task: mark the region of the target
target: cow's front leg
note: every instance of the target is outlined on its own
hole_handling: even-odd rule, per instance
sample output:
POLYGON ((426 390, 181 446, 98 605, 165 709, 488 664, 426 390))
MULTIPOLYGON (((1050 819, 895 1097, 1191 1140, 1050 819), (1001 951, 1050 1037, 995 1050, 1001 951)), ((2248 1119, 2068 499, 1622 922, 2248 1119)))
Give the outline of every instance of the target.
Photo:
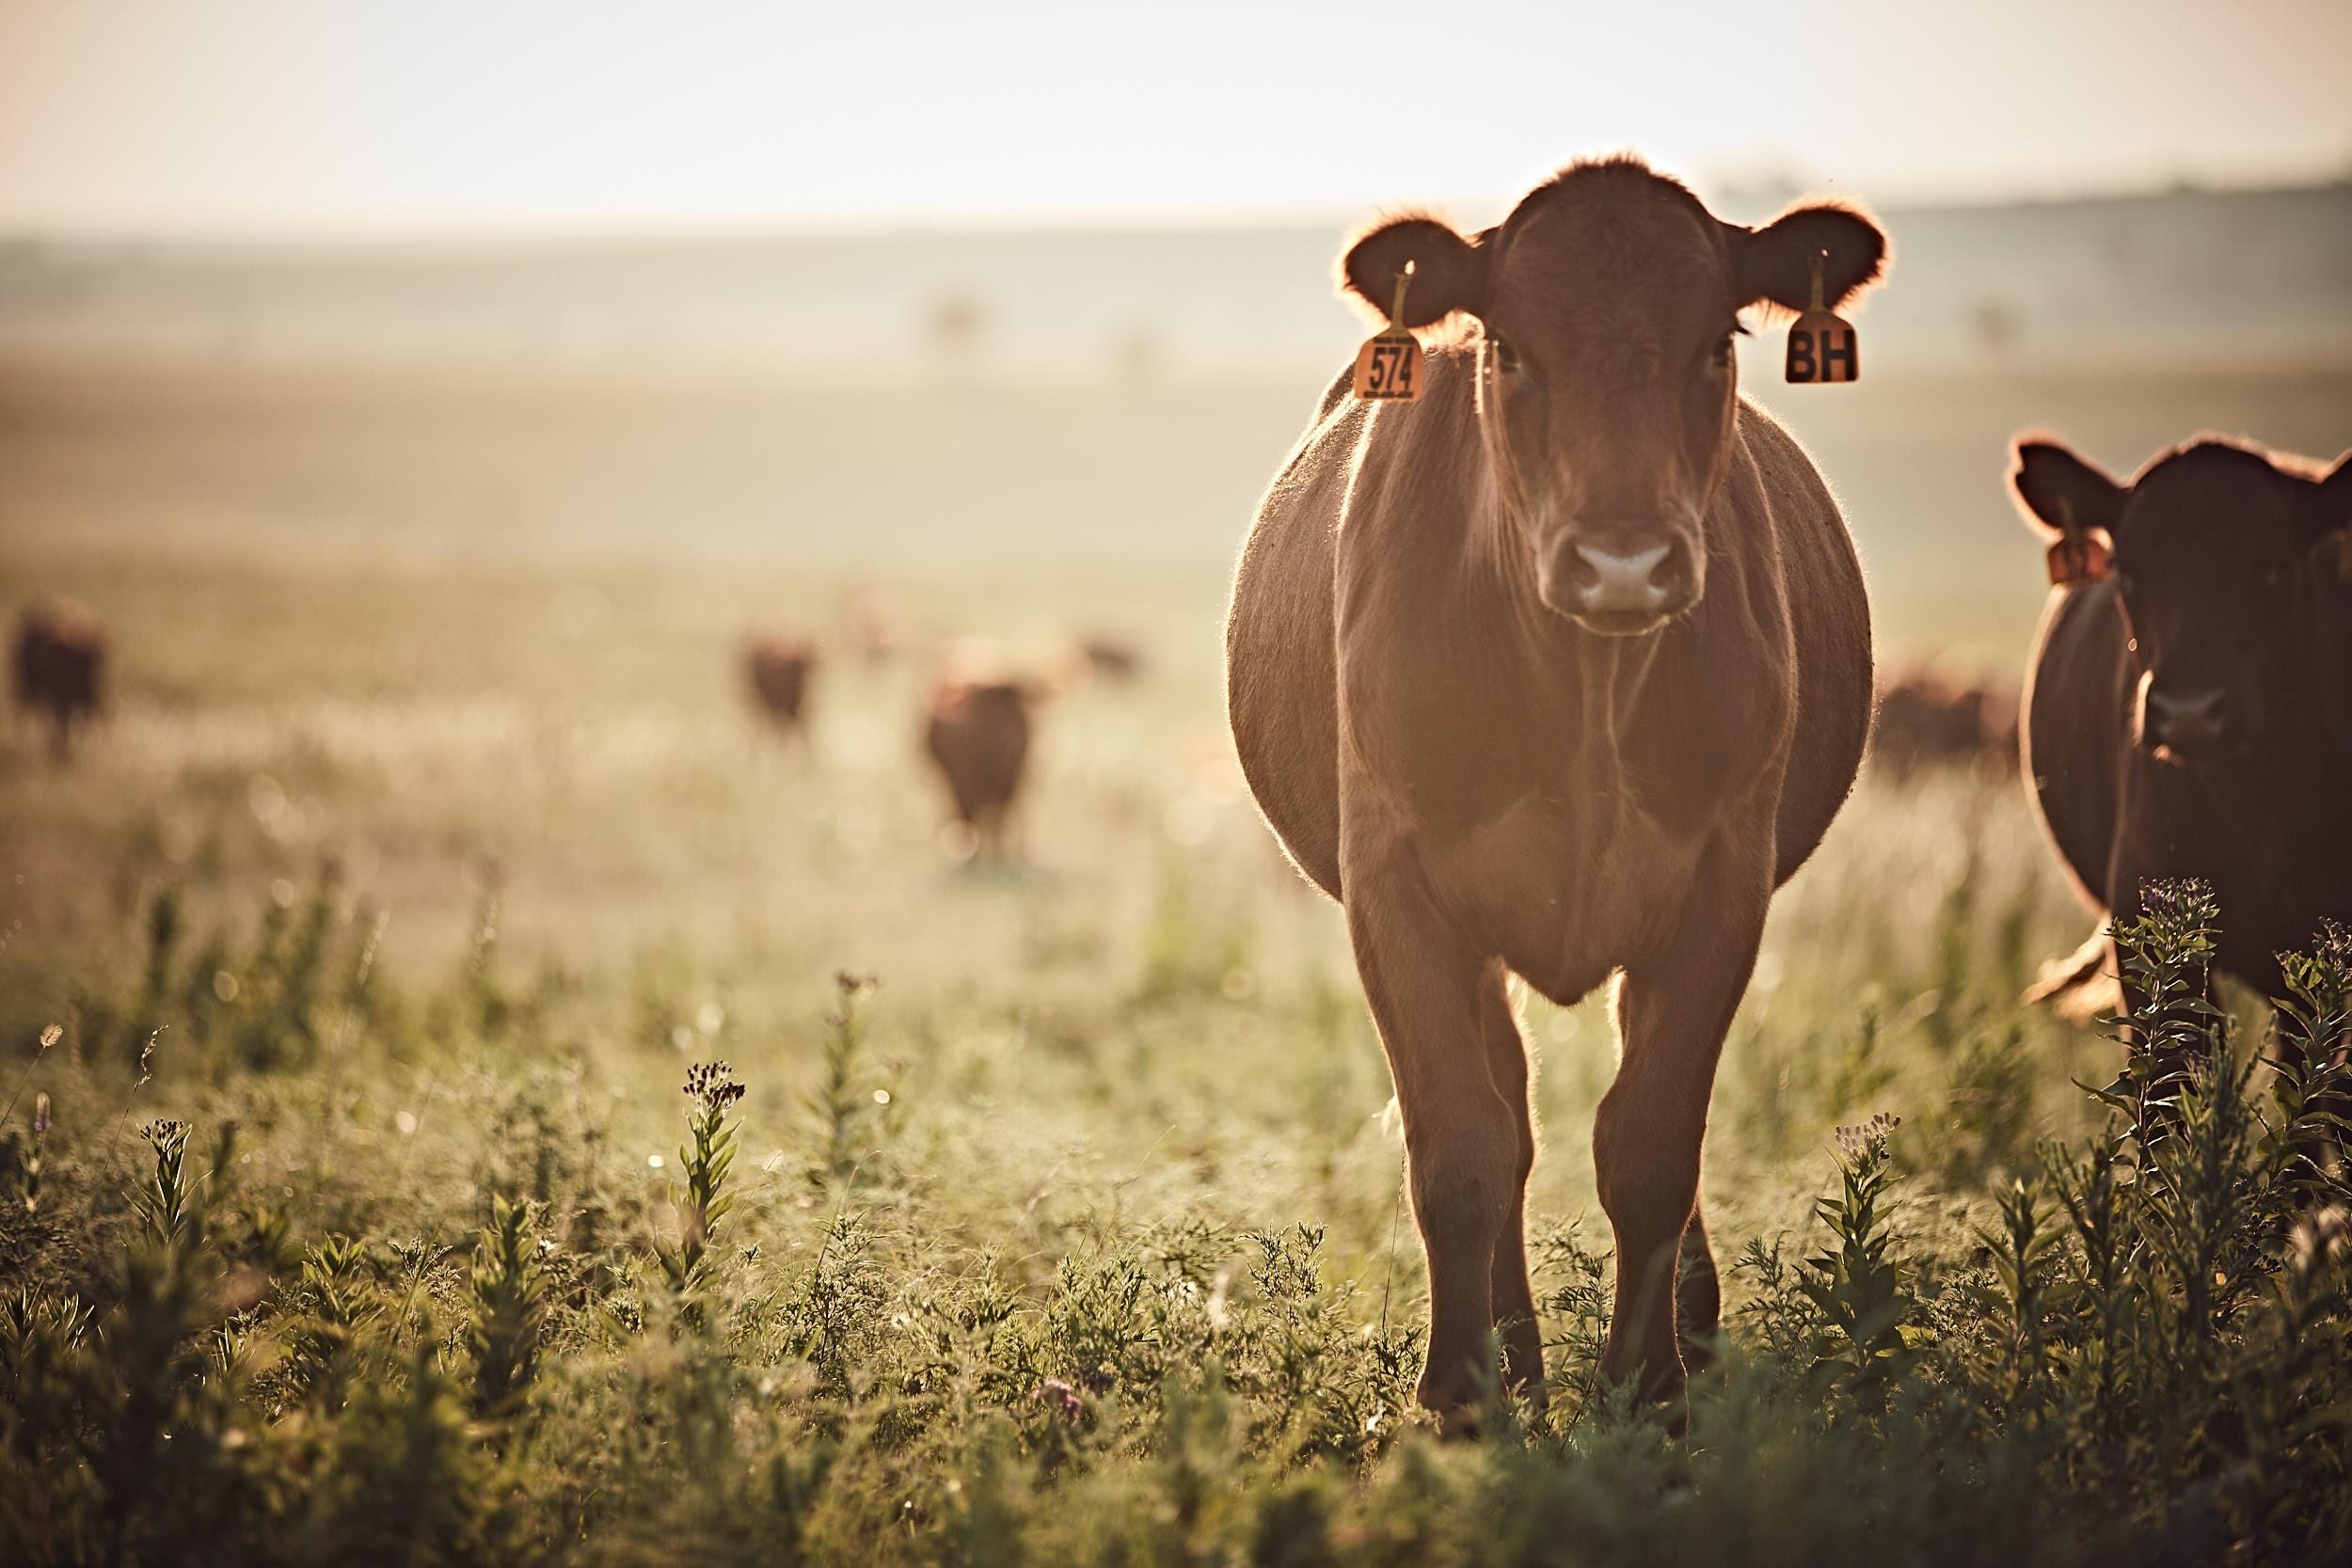
POLYGON ((1535 1135, 1530 1098, 1530 1062, 1526 1043, 1508 993, 1507 973, 1499 962, 1489 965, 1481 987, 1483 1033, 1487 1062, 1497 1088, 1512 1115, 1516 1140, 1510 1203, 1495 1247, 1491 1279, 1491 1307, 1502 1340, 1503 1386, 1542 1403, 1545 1397, 1541 1331, 1533 1294, 1525 1246, 1525 1192, 1535 1156, 1535 1135))
POLYGON ((1439 913, 1408 851, 1372 862, 1351 857, 1343 880, 1348 926, 1366 995, 1391 1067, 1406 1142, 1409 1189, 1425 1252, 1431 1301, 1430 1346, 1417 1398, 1453 1431, 1467 1430, 1481 1384, 1493 1380, 1494 1279, 1499 1241, 1516 1206, 1521 1169, 1518 1122, 1489 1070, 1484 1012, 1500 974, 1439 913))
POLYGON ((1619 1071, 1597 1111, 1594 1145, 1599 1196, 1616 1238, 1616 1273, 1613 1315, 1601 1370, 1612 1381, 1634 1383, 1645 1399, 1678 1402, 1687 1378, 1677 1341, 1677 1275, 1688 1231, 1696 1212, 1701 1156, 1709 1097, 1720 1051, 1755 961, 1770 895, 1769 834, 1760 835, 1762 849, 1726 832, 1710 848, 1664 942, 1628 966, 1615 1002, 1622 1042, 1619 1071))

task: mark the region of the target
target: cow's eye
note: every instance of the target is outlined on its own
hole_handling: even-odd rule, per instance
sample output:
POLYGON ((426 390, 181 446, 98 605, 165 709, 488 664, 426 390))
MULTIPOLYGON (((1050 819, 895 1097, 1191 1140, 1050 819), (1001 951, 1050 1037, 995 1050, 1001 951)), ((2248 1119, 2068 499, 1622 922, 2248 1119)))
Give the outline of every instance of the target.
POLYGON ((1489 335, 1489 341, 1498 369, 1504 372, 1517 372, 1520 367, 1520 359, 1517 351, 1508 341, 1498 335, 1489 335))
POLYGON ((1711 364, 1718 369, 1728 369, 1734 361, 1737 339, 1745 334, 1745 328, 1734 322, 1711 351, 1711 364))

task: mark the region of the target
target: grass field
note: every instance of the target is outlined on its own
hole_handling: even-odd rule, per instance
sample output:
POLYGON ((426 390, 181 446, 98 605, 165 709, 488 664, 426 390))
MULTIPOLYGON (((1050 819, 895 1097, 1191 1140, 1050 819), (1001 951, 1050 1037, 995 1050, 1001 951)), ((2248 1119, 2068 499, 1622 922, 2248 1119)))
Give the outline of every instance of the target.
MULTIPOLYGON (((1679 1441, 1593 1386, 1609 1263, 1589 1166, 1589 1120, 1613 1068, 1606 1007, 1527 1005, 1546 1148, 1531 1193, 1552 1398, 1473 1445, 1438 1445, 1409 1405, 1425 1300, 1383 1069, 1332 910, 1286 868, 1241 790, 1219 716, 1222 557, 1307 395, 1262 391, 1200 426, 1199 463, 1162 450, 1184 398, 1122 410, 1094 470, 982 438, 1016 414, 925 404, 764 457, 770 404, 667 404, 660 442, 611 409, 547 437, 375 395, 287 403, 9 385, 0 605, 59 590, 95 606, 119 648, 116 710, 66 768, 23 726, 0 743, 0 1548, 7 1561, 1991 1561, 2320 1560, 2345 1547, 2346 1310, 2333 1233, 2301 1217, 2334 1194, 2273 1132, 2222 1117, 2201 1176, 2149 1152, 2141 1109, 2094 1100, 2125 1064, 2113 1042, 2015 1005, 2036 964, 2089 931, 2010 780, 1866 781, 1814 863, 1782 895, 1716 1088, 1706 1190, 1732 1306, 1730 1344, 1679 1441), (783 745, 744 705, 733 649, 748 626, 826 626, 848 588, 879 578, 902 596, 917 644, 973 630, 1040 659, 1076 630, 1120 628, 1149 651, 1142 681, 1066 691, 1048 712, 1018 870, 957 867, 914 748, 921 657, 822 669, 811 746, 783 745), (2120 1151, 2130 1194, 2104 1234, 2061 1202, 2096 1148, 2120 1151), (680 1095, 691 1065, 723 1059, 743 1097, 680 1095), (705 463, 725 467, 723 504, 664 490, 705 463), (1902 1118, 1889 1144, 1834 1133, 1883 1112, 1902 1118), (792 517, 764 535, 756 496, 793 497, 792 517), (858 465, 885 502, 859 513, 858 465)), ((2013 662, 2040 603, 2035 561, 1978 448, 2016 388, 1940 389, 1911 416, 1842 414, 1815 443, 1859 515, 1889 644, 2013 662), (1934 489, 1914 553, 1880 497, 1979 462, 1978 495, 1934 489)), ((2199 424, 2351 429, 2352 381, 2324 378, 2195 400, 2076 386, 2059 402, 2119 465, 2199 424)))

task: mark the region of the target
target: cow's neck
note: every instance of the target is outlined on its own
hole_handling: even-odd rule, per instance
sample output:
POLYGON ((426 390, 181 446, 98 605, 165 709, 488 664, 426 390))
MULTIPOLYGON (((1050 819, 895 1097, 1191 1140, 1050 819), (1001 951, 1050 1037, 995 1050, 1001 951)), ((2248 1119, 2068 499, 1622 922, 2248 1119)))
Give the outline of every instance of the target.
POLYGON ((1532 554, 1486 473, 1474 507, 1461 568, 1475 597, 1499 600, 1507 611, 1492 618, 1497 634, 1507 641, 1507 657, 1528 668, 1537 688, 1559 695, 1549 717, 1572 728, 1572 784, 1581 793, 1605 793, 1614 800, 1625 794, 1624 744, 1629 730, 1642 720, 1642 697, 1661 643, 1656 637, 1614 638, 1591 633, 1541 603, 1532 554))

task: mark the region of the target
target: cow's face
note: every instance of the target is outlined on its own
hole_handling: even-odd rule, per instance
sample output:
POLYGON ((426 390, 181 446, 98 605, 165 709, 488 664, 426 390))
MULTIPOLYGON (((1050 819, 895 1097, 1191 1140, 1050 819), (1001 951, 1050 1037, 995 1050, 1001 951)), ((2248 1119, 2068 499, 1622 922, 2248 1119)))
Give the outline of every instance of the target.
POLYGON ((1385 312, 1399 273, 1409 271, 1406 325, 1428 325, 1458 310, 1478 319, 1478 414, 1498 498, 1525 547, 1542 604, 1599 634, 1649 633, 1698 602, 1707 583, 1708 514, 1725 470, 1736 411, 1735 342, 1742 309, 1763 303, 1799 310, 1808 303, 1813 258, 1824 259, 1824 301, 1836 306, 1878 276, 1885 240, 1866 216, 1837 207, 1799 208, 1759 231, 1719 222, 1683 187, 1629 160, 1575 166, 1528 197, 1501 227, 1470 239, 1426 216, 1390 220, 1356 242, 1342 262, 1347 288, 1385 312))
POLYGON ((2280 710, 2311 686, 2300 665, 2314 658, 2311 619, 2319 594, 2333 592, 2337 555, 2352 508, 2352 464, 2343 464, 2324 482, 2279 467, 2262 453, 2215 440, 2198 442, 2163 456, 2125 486, 2055 442, 2021 441, 2012 483, 2031 520, 2050 537, 2066 529, 2105 535, 2112 555, 2106 568, 2122 612, 2137 673, 2132 719, 2136 744, 2162 758, 2184 763, 2242 752, 2297 715, 2280 710))

